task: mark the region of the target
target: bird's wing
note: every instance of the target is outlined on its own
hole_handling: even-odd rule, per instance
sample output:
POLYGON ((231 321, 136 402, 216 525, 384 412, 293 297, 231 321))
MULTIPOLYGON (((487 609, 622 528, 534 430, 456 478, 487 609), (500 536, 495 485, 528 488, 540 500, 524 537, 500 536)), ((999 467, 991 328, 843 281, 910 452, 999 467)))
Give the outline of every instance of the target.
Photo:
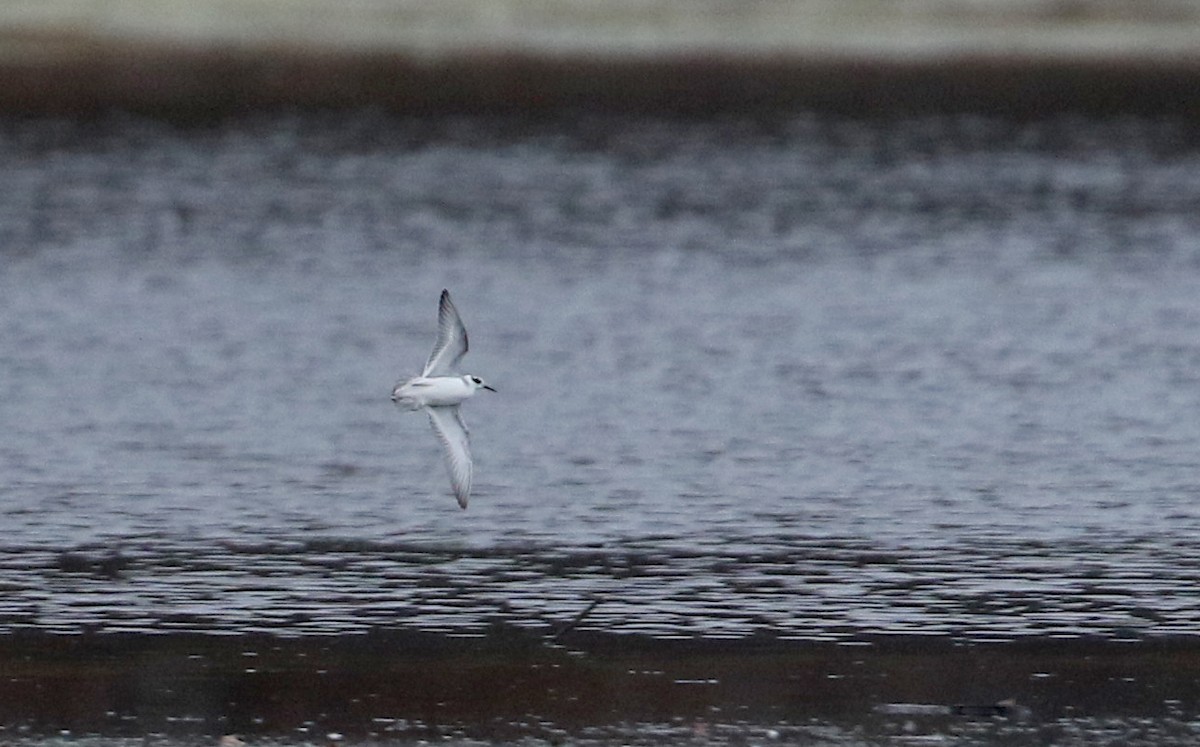
POLYGON ((447 290, 443 290, 439 301, 438 333, 433 349, 422 373, 422 377, 448 375, 468 350, 468 339, 466 330, 447 290))
POLYGON ((443 445, 445 453, 445 462, 456 498, 461 508, 466 509, 472 482, 472 461, 470 451, 468 432, 458 406, 450 407, 429 407, 425 408, 435 433, 443 445))

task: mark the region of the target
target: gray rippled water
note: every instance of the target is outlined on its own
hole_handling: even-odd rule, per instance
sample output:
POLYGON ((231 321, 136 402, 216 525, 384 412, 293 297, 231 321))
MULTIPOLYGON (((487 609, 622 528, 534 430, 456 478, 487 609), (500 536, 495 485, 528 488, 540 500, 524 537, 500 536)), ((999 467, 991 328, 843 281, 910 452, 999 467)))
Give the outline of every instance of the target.
POLYGON ((893 633, 989 641, 1054 635, 1130 639, 1194 633, 1200 577, 1200 295, 1200 147, 1183 124, 1140 119, 1013 121, 949 117, 878 122, 805 116, 695 120, 617 117, 411 119, 369 114, 259 117, 189 128, 112 116, 91 123, 11 119, 0 124, 6 190, 0 196, 0 586, 0 630, 333 633, 396 627, 474 635, 498 621, 531 629, 554 625, 599 599, 580 629, 661 637, 775 637, 843 641, 893 633), (465 406, 476 449, 476 490, 468 512, 456 509, 426 419, 390 406, 391 383, 421 366, 433 336, 437 293, 450 287, 473 337, 466 366, 500 389, 465 406))

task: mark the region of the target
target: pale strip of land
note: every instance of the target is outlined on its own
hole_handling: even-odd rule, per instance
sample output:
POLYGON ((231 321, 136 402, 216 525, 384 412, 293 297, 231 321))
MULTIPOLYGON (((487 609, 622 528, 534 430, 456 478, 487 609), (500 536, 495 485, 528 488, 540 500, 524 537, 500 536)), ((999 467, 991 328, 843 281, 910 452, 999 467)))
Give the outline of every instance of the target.
POLYGON ((411 54, 432 58, 479 52, 508 52, 541 55, 655 56, 704 53, 735 55, 813 54, 907 59, 962 55, 1033 55, 1170 59, 1200 54, 1200 3, 1195 0, 104 0, 10 0, 0 5, 0 48, 5 56, 67 53, 73 45, 172 44, 191 48, 234 47, 245 50, 297 49, 411 54))

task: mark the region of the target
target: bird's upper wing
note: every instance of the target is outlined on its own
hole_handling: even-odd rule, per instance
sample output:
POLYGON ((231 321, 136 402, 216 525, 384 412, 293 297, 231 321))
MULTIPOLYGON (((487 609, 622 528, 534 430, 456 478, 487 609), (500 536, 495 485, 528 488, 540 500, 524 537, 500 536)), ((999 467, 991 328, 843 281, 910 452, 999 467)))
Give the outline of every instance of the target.
POLYGON ((460 408, 456 405, 451 407, 429 407, 425 408, 435 433, 443 445, 445 453, 445 462, 456 498, 461 508, 466 509, 472 482, 472 461, 470 451, 468 431, 461 417, 460 408))
POLYGON ((443 290, 439 301, 438 333, 433 349, 422 373, 424 377, 447 375, 468 351, 468 339, 466 330, 447 290, 443 290))

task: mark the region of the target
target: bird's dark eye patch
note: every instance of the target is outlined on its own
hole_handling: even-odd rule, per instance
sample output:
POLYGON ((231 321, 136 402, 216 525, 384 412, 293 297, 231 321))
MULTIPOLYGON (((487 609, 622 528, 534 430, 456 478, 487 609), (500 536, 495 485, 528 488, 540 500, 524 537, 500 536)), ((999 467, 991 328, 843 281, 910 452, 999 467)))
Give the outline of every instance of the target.
POLYGON ((476 377, 472 377, 473 381, 477 384, 481 384, 482 382, 481 378, 476 377))

